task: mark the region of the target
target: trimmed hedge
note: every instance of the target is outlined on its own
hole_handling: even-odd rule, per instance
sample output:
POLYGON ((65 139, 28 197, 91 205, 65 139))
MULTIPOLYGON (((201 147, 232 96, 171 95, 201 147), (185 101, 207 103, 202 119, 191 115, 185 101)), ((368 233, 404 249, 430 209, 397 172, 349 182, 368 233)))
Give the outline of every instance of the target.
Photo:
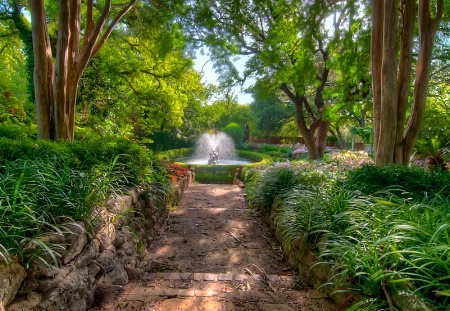
MULTIPOLYGON (((198 164, 194 165, 190 165, 180 162, 176 162, 184 167, 193 166, 195 169, 196 177, 196 181, 200 183, 216 183, 229 184, 233 182, 235 172, 238 167, 256 167, 264 165, 268 165, 272 163, 272 158, 268 155, 256 152, 244 150, 237 150, 238 157, 247 159, 255 162, 254 163, 233 165, 210 165, 206 164, 202 165, 198 164)), ((161 152, 157 155, 161 159, 165 157, 171 161, 176 161, 176 159, 191 155, 193 152, 193 148, 185 148, 181 149, 175 149, 161 152)))

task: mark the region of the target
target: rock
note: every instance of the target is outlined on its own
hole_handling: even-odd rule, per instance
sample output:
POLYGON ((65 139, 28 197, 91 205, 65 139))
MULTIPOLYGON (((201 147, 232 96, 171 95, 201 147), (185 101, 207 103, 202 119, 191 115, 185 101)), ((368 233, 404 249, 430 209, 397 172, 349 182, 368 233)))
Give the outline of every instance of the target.
POLYGON ((56 288, 58 285, 57 281, 53 278, 49 279, 38 280, 38 290, 43 293, 46 293, 56 288))
POLYGON ((118 261, 116 260, 115 262, 114 269, 106 274, 103 281, 110 284, 115 285, 126 285, 128 282, 128 275, 122 264, 118 261))
POLYGON ((35 309, 39 304, 41 302, 42 298, 41 294, 35 292, 31 292, 25 297, 27 298, 23 297, 16 300, 11 305, 7 307, 6 311, 26 311, 31 310, 29 311, 35 310, 35 309))
POLYGON ((97 263, 93 263, 87 267, 88 271, 89 281, 90 284, 94 284, 96 279, 97 279, 103 275, 104 274, 99 275, 99 271, 100 273, 102 270, 100 266, 97 263))
POLYGON ((8 263, 0 262, 0 302, 3 302, 4 306, 6 306, 12 302, 20 287, 23 281, 27 275, 25 270, 18 262, 12 261, 8 263))
POLYGON ((124 236, 123 238, 124 233, 121 231, 116 231, 116 239, 115 239, 113 244, 116 248, 116 249, 121 247, 121 246, 124 242, 124 236))
POLYGON ((39 284, 36 278, 32 277, 28 278, 26 278, 23 282, 21 287, 18 293, 19 295, 24 296, 35 290, 39 288, 39 284))
POLYGON ((434 310, 432 309, 425 304, 421 299, 421 298, 415 295, 399 294, 400 295, 394 294, 392 297, 395 304, 397 306, 402 310, 415 311, 430 311, 434 310))
POLYGON ((107 203, 108 207, 108 210, 115 214, 120 214, 131 207, 133 202, 133 197, 131 196, 122 196, 118 198, 107 203))
POLYGON ((128 189, 128 194, 130 195, 132 199, 132 203, 134 203, 138 202, 139 198, 139 192, 138 188, 134 187, 130 189, 128 189))
POLYGON ((84 247, 88 242, 88 237, 82 224, 74 224, 67 226, 71 233, 66 234, 66 241, 69 245, 61 259, 63 264, 67 264, 72 260, 78 255, 80 254, 84 247))
POLYGON ((75 265, 77 268, 82 268, 92 263, 92 262, 99 254, 99 250, 101 242, 97 239, 94 239, 88 244, 78 256, 76 260, 75 265))
POLYGON ((107 248, 109 244, 110 245, 112 244, 116 237, 116 231, 114 225, 111 223, 110 223, 106 225, 98 232, 97 236, 102 243, 104 248, 107 248))
POLYGON ((106 250, 101 253, 100 254, 96 259, 96 261, 105 271, 106 272, 112 271, 114 268, 116 251, 114 247, 115 246, 110 245, 106 250))
POLYGON ((38 307, 39 309, 48 310, 60 310, 83 311, 87 309, 86 300, 89 291, 87 279, 88 279, 88 268, 80 269, 76 269, 73 267, 66 267, 61 268, 61 273, 55 279, 59 286, 54 290, 45 295, 38 307))

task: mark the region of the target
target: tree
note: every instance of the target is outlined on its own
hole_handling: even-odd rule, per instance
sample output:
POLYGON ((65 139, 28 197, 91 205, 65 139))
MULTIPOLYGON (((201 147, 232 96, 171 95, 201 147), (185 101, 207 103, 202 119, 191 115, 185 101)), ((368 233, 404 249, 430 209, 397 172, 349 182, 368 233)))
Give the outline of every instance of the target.
POLYGON ((82 0, 75 0, 69 1, 59 0, 58 11, 58 31, 55 55, 55 62, 53 62, 52 46, 50 40, 45 4, 45 0, 28 0, 32 24, 34 60, 34 79, 38 134, 38 138, 45 139, 53 139, 57 141, 66 140, 73 140, 75 123, 75 108, 79 80, 90 60, 96 55, 108 38, 116 25, 122 18, 135 4, 137 0, 131 0, 114 5, 111 0, 105 0, 99 12, 94 11, 101 6, 93 0, 87 0, 85 5, 86 9, 83 22, 82 17, 82 0), (94 22, 94 17, 98 18, 94 22))
MULTIPOLYGON (((294 107, 288 103, 281 101, 279 96, 277 96, 277 89, 268 87, 269 84, 266 80, 259 79, 251 89, 254 100, 251 105, 251 108, 258 119, 255 136, 267 137, 274 136, 279 136, 281 131, 282 127, 292 119, 294 115, 294 107)), ((298 128, 295 135, 298 136, 298 128)))
POLYGON ((444 0, 436 0, 436 13, 432 17, 430 0, 418 0, 418 7, 415 0, 408 0, 396 1, 372 0, 372 34, 371 55, 372 77, 374 124, 374 156, 376 165, 382 165, 391 163, 402 164, 408 163, 420 130, 426 103, 428 84, 430 73, 432 52, 434 39, 443 14, 444 0), (418 20, 418 53, 414 80, 411 111, 408 120, 406 116, 410 89, 413 58, 416 16, 418 20))
POLYGON ((358 12, 358 1, 304 1, 300 0, 290 1, 281 0, 243 1, 221 1, 197 0, 191 9, 191 15, 200 26, 193 31, 195 41, 209 44, 212 48, 212 53, 218 61, 217 69, 228 69, 226 80, 240 81, 249 75, 264 77, 283 92, 285 97, 295 106, 296 125, 308 148, 309 156, 312 160, 324 155, 329 122, 323 118, 323 114, 334 102, 325 96, 330 80, 335 78, 333 69, 339 66, 336 56, 346 49, 353 49, 358 53, 358 47, 353 44, 354 40, 348 40, 348 45, 342 45, 340 39, 347 36, 353 39, 359 31, 369 28, 358 12), (251 55, 247 62, 245 76, 240 78, 229 57, 236 55, 251 55), (329 19, 334 19, 330 27, 329 19))
POLYGON ((129 120, 139 132, 148 134, 153 128, 162 131, 173 130, 180 127, 183 123, 184 112, 188 105, 202 96, 204 88, 200 81, 200 75, 192 69, 192 61, 183 56, 184 40, 177 29, 165 29, 161 26, 155 26, 152 30, 118 31, 114 37, 110 39, 100 54, 102 60, 107 67, 108 76, 116 81, 125 95, 129 110, 133 110, 129 120))
POLYGON ((34 114, 34 105, 28 99, 27 88, 29 84, 26 78, 27 63, 23 51, 28 49, 22 43, 20 38, 21 34, 17 29, 17 24, 25 23, 24 19, 21 19, 14 8, 13 4, 3 0, 0 4, 0 123, 10 123, 23 125, 32 123, 34 114))

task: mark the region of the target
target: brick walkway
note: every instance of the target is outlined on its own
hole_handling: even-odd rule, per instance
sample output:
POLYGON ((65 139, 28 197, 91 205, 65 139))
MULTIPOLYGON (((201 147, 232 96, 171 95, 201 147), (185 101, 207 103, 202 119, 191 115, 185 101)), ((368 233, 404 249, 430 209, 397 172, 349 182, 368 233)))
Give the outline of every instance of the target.
POLYGON ((192 185, 187 191, 178 208, 172 212, 161 234, 152 244, 143 262, 142 268, 145 272, 134 272, 131 283, 123 287, 117 286, 104 289, 97 294, 96 306, 92 311, 108 310, 211 311, 259 310, 264 311, 293 311, 297 310, 320 311, 333 311, 337 309, 327 298, 304 283, 284 259, 280 246, 271 234, 268 227, 256 212, 248 209, 239 187, 230 185, 192 185))

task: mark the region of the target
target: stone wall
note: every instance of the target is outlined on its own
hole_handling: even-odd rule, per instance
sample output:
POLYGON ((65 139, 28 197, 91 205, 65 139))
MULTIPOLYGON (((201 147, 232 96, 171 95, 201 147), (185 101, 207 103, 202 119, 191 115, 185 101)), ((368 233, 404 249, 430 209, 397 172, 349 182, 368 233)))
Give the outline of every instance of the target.
MULTIPOLYGON (((147 252, 147 248, 159 232, 167 217, 168 206, 157 207, 152 205, 150 199, 146 198, 146 194, 136 189, 131 189, 128 194, 112 199, 103 207, 99 207, 96 211, 100 223, 96 226, 93 237, 88 235, 82 223, 74 224, 67 227, 70 234, 58 235, 48 238, 53 242, 60 245, 65 245, 60 254, 58 267, 52 267, 36 260, 30 268, 26 269, 13 259, 8 264, 0 262, 0 311, 44 310, 71 310, 76 311, 86 310, 94 301, 94 293, 97 286, 103 283, 115 285, 126 285, 128 281, 128 271, 139 270, 144 263, 147 252)), ((194 180, 193 172, 188 172, 188 175, 177 180, 173 205, 178 203, 184 191, 194 180)))

